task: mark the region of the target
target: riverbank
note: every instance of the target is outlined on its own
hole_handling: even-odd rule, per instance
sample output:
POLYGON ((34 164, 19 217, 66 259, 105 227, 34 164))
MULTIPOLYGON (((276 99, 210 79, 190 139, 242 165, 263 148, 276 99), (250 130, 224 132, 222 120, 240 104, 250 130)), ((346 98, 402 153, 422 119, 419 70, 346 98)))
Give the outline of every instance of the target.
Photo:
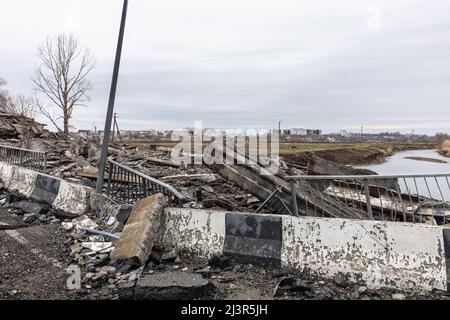
POLYGON ((324 144, 321 149, 313 150, 302 150, 301 146, 297 146, 293 151, 292 145, 290 149, 286 149, 286 146, 280 148, 280 153, 283 158, 290 162, 306 166, 310 162, 312 157, 316 156, 341 165, 367 165, 383 163, 387 157, 391 156, 397 152, 413 150, 423 150, 436 148, 437 146, 431 143, 410 143, 388 144, 350 144, 337 147, 332 144, 328 146, 324 144))
POLYGON ((442 142, 439 147, 439 152, 442 156, 449 157, 450 157, 450 140, 448 139, 442 142))

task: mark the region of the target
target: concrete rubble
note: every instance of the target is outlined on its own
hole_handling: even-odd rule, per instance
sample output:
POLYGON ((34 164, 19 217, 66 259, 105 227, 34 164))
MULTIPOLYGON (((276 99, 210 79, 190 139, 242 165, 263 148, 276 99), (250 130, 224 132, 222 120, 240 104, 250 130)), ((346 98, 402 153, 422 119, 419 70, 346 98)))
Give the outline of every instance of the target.
POLYGON ((115 249, 111 256, 112 264, 123 262, 131 266, 142 266, 147 262, 154 243, 157 239, 158 235, 158 230, 160 226, 161 216, 164 208, 167 204, 167 201, 163 195, 159 193, 148 197, 137 202, 130 215, 115 249))
POLYGON ((17 114, 5 113, 1 112, 0 115, 0 136, 4 138, 13 139, 24 139, 28 140, 40 136, 44 133, 44 129, 45 125, 37 122, 33 119, 17 114))
MULTIPOLYGON (((343 274, 327 280, 291 270, 278 269, 272 266, 261 267, 245 264, 228 255, 214 256, 209 259, 192 257, 178 250, 166 252, 155 246, 164 207, 168 206, 168 198, 159 193, 141 200, 132 207, 124 207, 114 216, 100 214, 101 208, 94 208, 101 200, 95 199, 91 212, 80 216, 54 209, 5 190, 0 199, 0 206, 19 219, 18 227, 54 225, 65 238, 67 264, 75 265, 82 270, 82 290, 88 295, 97 290, 105 290, 111 299, 250 299, 254 298, 293 299, 392 299, 422 298, 419 294, 376 290, 349 283, 343 274)), ((313 155, 306 155, 305 161, 281 160, 281 170, 277 175, 260 176, 261 164, 235 165, 187 166, 174 164, 170 158, 170 149, 159 147, 147 149, 125 144, 112 144, 109 151, 110 157, 122 164, 174 186, 188 200, 182 205, 187 208, 214 208, 235 211, 275 213, 292 213, 290 185, 282 176, 306 174, 372 174, 370 171, 356 170, 313 155), (277 198, 286 205, 275 210, 272 203, 261 204, 278 188, 277 198)), ((48 153, 48 173, 68 181, 94 187, 100 153, 99 136, 74 135, 63 137, 47 132, 38 123, 29 123, 24 119, 15 118, 2 122, 4 117, 0 113, 0 134, 5 144, 30 148, 48 153), (28 123, 34 137, 25 142, 23 127, 28 123)), ((342 208, 338 216, 327 207, 316 205, 330 216, 356 218, 352 211, 342 208)), ((304 200, 303 195, 296 193, 297 199, 304 200)), ((443 295, 437 294, 431 297, 447 298, 443 295)), ((0 281, 0 300, 3 295, 0 281)))
MULTIPOLYGON (((210 258, 194 257, 177 249, 167 252, 152 246, 148 258, 142 265, 114 264, 112 258, 120 240, 104 236, 92 234, 86 231, 85 227, 99 230, 104 224, 104 218, 97 218, 94 214, 72 218, 59 218, 55 216, 55 210, 51 209, 42 215, 47 219, 32 221, 15 225, 11 223, 15 230, 20 227, 25 229, 35 226, 53 226, 56 233, 62 237, 66 252, 62 251, 59 261, 64 261, 64 266, 75 265, 81 269, 82 280, 80 289, 66 294, 76 294, 78 298, 113 299, 139 300, 146 299, 273 299, 281 300, 300 299, 314 300, 345 299, 448 299, 447 295, 440 293, 429 293, 425 294, 384 290, 377 290, 348 282, 344 275, 337 276, 333 279, 325 279, 290 269, 280 269, 275 267, 244 264, 232 256, 216 255, 210 258)), ((0 282, 0 299, 11 299, 24 298, 24 287, 7 287, 14 275, 7 273, 6 268, 0 268, 0 274, 3 278, 3 283, 0 282)), ((0 210, 7 210, 9 215, 20 221, 23 216, 23 211, 12 205, 23 200, 15 196, 10 196, 14 202, 0 206, 0 210)), ((2 253, 0 259, 11 259, 11 253, 2 253)), ((113 233, 120 239, 121 232, 113 233)), ((152 202, 148 200, 143 202, 148 206, 152 202)), ((64 286, 61 291, 67 290, 64 286)))

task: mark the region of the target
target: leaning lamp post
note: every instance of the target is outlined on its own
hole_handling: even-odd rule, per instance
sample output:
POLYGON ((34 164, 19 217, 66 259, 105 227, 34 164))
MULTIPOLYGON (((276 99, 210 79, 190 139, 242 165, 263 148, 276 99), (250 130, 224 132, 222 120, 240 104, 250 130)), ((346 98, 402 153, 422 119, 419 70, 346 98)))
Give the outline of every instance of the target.
POLYGON ((98 170, 96 189, 96 193, 102 193, 103 191, 104 178, 109 144, 110 134, 115 101, 118 78, 122 49, 127 14, 128 4, 128 0, 124 0, 119 35, 116 53, 111 86, 108 107, 103 135, 101 154, 98 170))

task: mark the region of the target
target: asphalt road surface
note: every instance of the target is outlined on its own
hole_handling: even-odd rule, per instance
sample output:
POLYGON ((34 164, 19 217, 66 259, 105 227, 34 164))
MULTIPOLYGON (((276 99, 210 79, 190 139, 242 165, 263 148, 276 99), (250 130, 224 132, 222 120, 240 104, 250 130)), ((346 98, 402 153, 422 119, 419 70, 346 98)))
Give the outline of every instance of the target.
POLYGON ((77 293, 68 289, 66 283, 70 275, 66 271, 70 264, 69 251, 64 244, 65 238, 64 233, 55 225, 36 225, 25 227, 20 218, 9 213, 7 208, 1 207, 0 212, 0 299, 71 299, 79 297, 77 293))

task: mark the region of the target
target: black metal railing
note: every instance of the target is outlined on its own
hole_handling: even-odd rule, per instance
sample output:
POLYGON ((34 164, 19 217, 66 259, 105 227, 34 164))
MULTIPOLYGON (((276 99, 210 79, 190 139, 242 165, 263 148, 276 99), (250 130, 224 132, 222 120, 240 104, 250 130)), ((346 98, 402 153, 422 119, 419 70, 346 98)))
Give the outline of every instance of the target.
POLYGON ((42 152, 8 146, 4 145, 0 145, 0 161, 30 169, 41 172, 47 172, 47 152, 42 152))
POLYGON ((142 199, 152 194, 161 193, 169 197, 169 199, 178 205, 182 205, 185 201, 185 197, 173 187, 165 183, 112 160, 108 160, 108 177, 107 184, 105 184, 106 190, 106 194, 112 199, 121 204, 133 204, 142 199))
POLYGON ((377 220, 397 221, 446 224, 450 219, 450 174, 430 174, 426 175, 381 175, 359 176, 296 176, 284 177, 291 182, 292 205, 297 215, 331 216, 342 217, 343 208, 350 214, 350 218, 377 220))

